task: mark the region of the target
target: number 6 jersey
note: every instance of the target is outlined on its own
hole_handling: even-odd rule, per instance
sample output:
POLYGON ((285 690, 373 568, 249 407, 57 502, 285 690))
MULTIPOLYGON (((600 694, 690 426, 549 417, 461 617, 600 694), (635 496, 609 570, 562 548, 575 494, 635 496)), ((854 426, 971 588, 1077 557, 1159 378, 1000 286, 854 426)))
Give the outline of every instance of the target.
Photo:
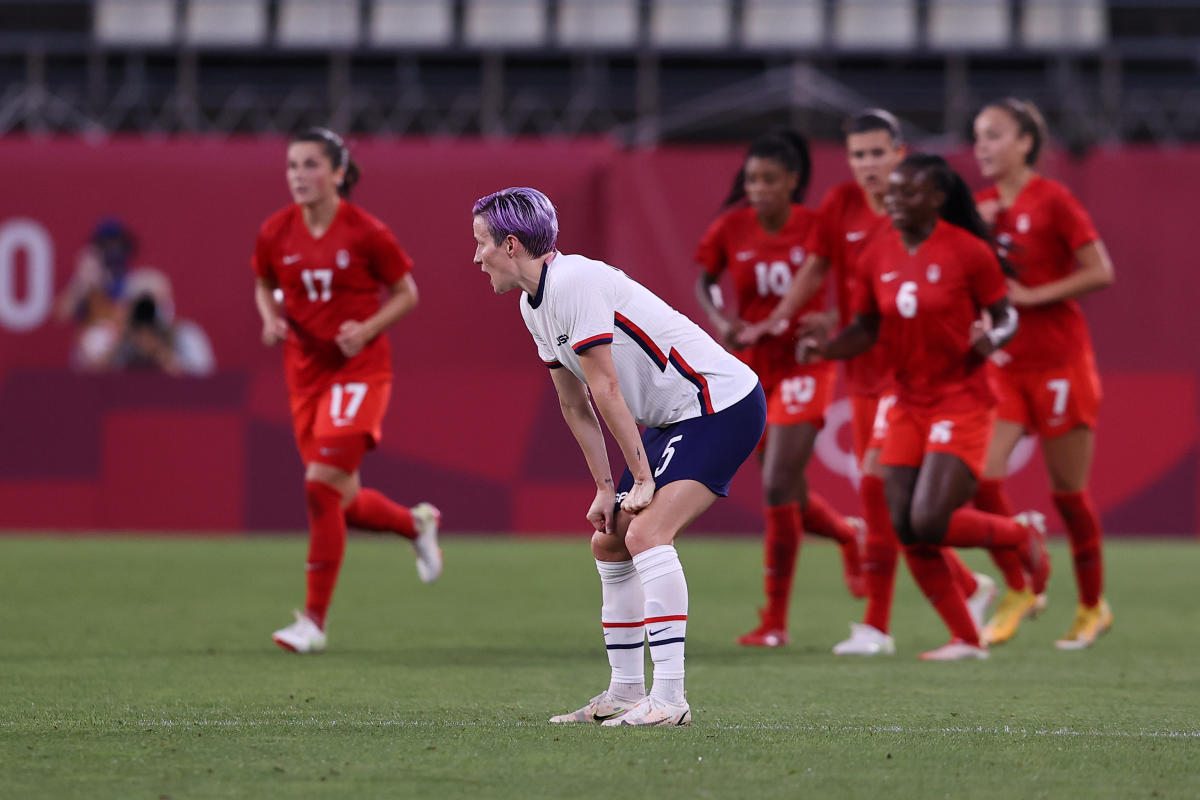
POLYGON ((251 266, 257 276, 278 285, 283 293, 284 310, 291 332, 285 346, 285 366, 289 390, 296 395, 323 390, 335 374, 342 378, 368 378, 391 375, 390 347, 385 334, 375 338, 355 357, 347 360, 335 342, 340 325, 347 320, 363 321, 380 309, 380 290, 396 283, 411 271, 412 262, 383 223, 357 206, 342 199, 327 232, 315 240, 304 223, 300 206, 293 204, 271 216, 260 229, 251 266))

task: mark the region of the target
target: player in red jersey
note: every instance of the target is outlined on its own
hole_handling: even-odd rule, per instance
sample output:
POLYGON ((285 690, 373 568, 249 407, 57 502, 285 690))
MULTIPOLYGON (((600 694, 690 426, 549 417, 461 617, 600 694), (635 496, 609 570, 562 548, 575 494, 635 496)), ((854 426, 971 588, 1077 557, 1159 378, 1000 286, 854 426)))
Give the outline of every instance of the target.
MULTIPOLYGON (((788 318, 786 331, 739 351, 739 356, 758 374, 768 398, 767 428, 761 453, 766 511, 765 558, 766 608, 761 611, 760 626, 737 640, 745 646, 777 646, 787 643, 787 614, 797 553, 804 530, 834 539, 841 547, 847 583, 853 595, 862 596, 857 526, 838 516, 824 499, 808 489, 804 472, 834 390, 836 375, 834 364, 800 365, 795 358, 795 325, 802 315, 823 308, 823 297, 817 297, 788 318)), ((697 298, 726 345, 738 350, 737 331, 768 316, 787 290, 794 272, 804 262, 816 215, 801 204, 810 176, 810 161, 806 139, 792 131, 778 131, 761 136, 752 143, 724 205, 728 210, 710 225, 694 255, 703 270, 697 284, 697 298), (728 319, 715 299, 718 280, 729 270, 737 296, 737 318, 728 319)))
POLYGON ((412 262, 382 222, 346 200, 360 173, 340 136, 319 127, 296 136, 288 145, 286 176, 294 203, 268 218, 260 230, 252 263, 257 278, 255 301, 263 323, 262 340, 267 347, 283 342, 286 377, 296 439, 305 468, 305 488, 310 532, 305 612, 295 612, 296 622, 274 633, 273 638, 280 647, 300 653, 319 652, 326 647, 325 618, 342 562, 348 525, 374 531, 391 531, 413 541, 419 575, 425 583, 437 579, 443 564, 437 542, 439 511, 425 502, 409 510, 359 483, 359 465, 364 454, 378 443, 391 389, 390 347, 384 331, 417 305, 417 287, 411 275, 412 262), (389 295, 381 304, 381 289, 389 295))
MULTIPOLYGON (((883 109, 867 109, 849 118, 845 126, 848 163, 854 179, 832 188, 823 200, 806 262, 795 276, 786 296, 763 322, 743 329, 739 336, 742 342, 755 342, 777 330, 821 293, 826 276, 832 272, 836 282, 839 317, 844 324, 853 318, 851 303, 861 281, 859 257, 877 232, 891 230, 884 205, 889 175, 907 154, 899 121, 883 109)), ((867 600, 862 623, 851 623, 851 636, 833 647, 834 654, 868 656, 893 654, 896 646, 889 632, 899 542, 891 524, 878 457, 887 427, 887 412, 895 401, 889 365, 885 362, 883 348, 873 348, 845 362, 852 413, 852 441, 861 476, 859 490, 868 529, 861 562, 867 600)), ((992 579, 972 573, 952 551, 945 554, 974 617, 981 625, 995 590, 992 579)))
MULTIPOLYGON (((1036 163, 1047 136, 1041 115, 1031 103, 1007 97, 984 108, 975 120, 975 152, 982 174, 995 184, 977 195, 978 206, 992 226, 993 235, 1018 273, 1009 290, 1012 303, 1021 308, 1021 330, 1014 340, 993 358, 991 374, 999 400, 998 418, 976 504, 980 508, 1005 513, 1009 505, 1002 488, 1010 453, 1025 433, 1039 436, 1055 503, 1068 529, 1079 594, 1077 613, 1070 630, 1055 645, 1071 651, 1089 646, 1112 625, 1112 613, 1102 595, 1103 569, 1100 520, 1087 489, 1100 395, 1100 384, 1086 321, 1075 298, 1113 283, 1113 264, 1086 211, 1065 187, 1036 173, 1036 163)), ((1036 613, 1044 603, 1043 587, 1030 584, 1010 555, 996 555, 1009 589, 984 635, 993 644, 1010 640, 1022 619, 1036 613)))
POLYGON ((879 460, 885 466, 885 489, 893 526, 905 546, 907 561, 917 583, 951 631, 950 643, 921 656, 929 661, 986 658, 988 653, 944 555, 943 547, 1001 547, 1015 550, 1030 573, 1041 574, 1048 566, 1041 515, 1002 516, 960 507, 974 495, 990 437, 995 403, 983 366, 987 357, 1010 339, 1017 326, 1017 313, 1009 304, 1001 263, 987 242, 985 229, 964 181, 939 156, 908 155, 891 175, 885 202, 894 227, 875 236, 861 257, 871 279, 863 282, 855 301, 856 319, 829 343, 820 327, 800 345, 801 354, 810 349, 825 358, 842 359, 858 355, 879 342, 892 366, 897 399, 888 416, 888 430, 879 460), (985 309, 993 325, 986 330, 978 318, 985 309))

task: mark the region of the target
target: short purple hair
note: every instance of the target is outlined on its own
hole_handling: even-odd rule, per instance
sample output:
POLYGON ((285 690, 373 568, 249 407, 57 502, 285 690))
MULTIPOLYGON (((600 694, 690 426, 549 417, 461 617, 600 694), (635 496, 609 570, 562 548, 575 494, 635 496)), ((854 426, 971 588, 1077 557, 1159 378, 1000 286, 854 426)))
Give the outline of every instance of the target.
POLYGON ((476 200, 472 210, 473 216, 481 216, 487 225, 495 243, 498 244, 509 235, 514 235, 530 255, 536 257, 552 252, 555 248, 558 232, 558 222, 555 207, 548 197, 538 190, 527 187, 511 187, 476 200))

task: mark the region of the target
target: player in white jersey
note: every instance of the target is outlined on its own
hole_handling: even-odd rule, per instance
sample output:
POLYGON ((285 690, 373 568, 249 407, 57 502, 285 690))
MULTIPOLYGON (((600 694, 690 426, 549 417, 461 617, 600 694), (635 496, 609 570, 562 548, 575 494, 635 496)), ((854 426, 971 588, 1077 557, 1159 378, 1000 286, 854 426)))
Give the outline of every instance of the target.
POLYGON ((688 601, 686 580, 672 541, 728 489, 732 476, 757 445, 765 426, 765 399, 756 375, 691 321, 621 271, 602 262, 556 252, 558 220, 550 199, 533 188, 510 188, 479 199, 472 208, 476 263, 487 273, 497 294, 522 288, 521 313, 554 382, 565 419, 582 450, 598 490, 586 516, 595 530, 590 544, 602 584, 602 622, 611 671, 610 686, 577 711, 551 718, 555 723, 598 722, 607 725, 688 725, 692 717, 684 693, 684 648, 688 601), (589 393, 624 455, 627 468, 619 484, 614 485, 600 425, 589 401, 589 393), (654 669, 653 689, 645 694, 644 645, 648 637, 654 669))

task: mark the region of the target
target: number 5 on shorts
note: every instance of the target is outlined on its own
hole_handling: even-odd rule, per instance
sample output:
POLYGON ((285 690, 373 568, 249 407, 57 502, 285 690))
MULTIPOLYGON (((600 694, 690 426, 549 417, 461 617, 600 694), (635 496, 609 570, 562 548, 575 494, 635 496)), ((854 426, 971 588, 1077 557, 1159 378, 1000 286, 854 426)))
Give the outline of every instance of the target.
POLYGON ((672 459, 675 452, 673 445, 682 439, 684 435, 678 435, 669 440, 666 447, 663 452, 662 459, 658 467, 653 474, 656 479, 666 470, 672 459))

